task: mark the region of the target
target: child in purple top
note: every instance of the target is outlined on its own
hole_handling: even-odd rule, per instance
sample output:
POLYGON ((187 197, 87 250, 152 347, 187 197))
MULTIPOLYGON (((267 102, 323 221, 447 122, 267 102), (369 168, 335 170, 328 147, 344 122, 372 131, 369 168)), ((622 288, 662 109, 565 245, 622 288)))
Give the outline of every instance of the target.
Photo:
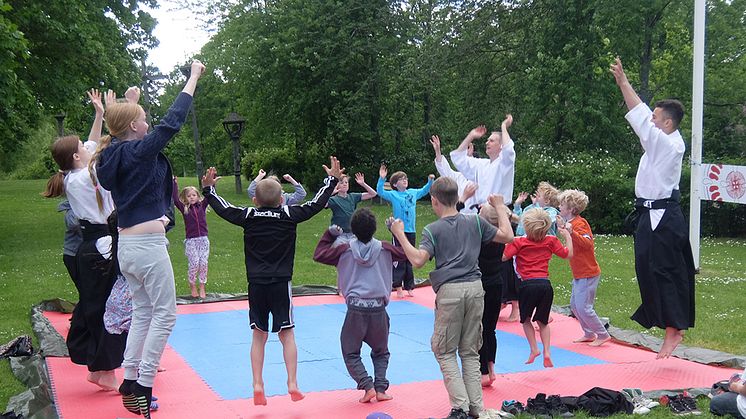
POLYGON ((208 263, 210 243, 207 236, 208 232, 206 217, 206 212, 208 205, 198 190, 192 186, 185 187, 178 193, 177 178, 174 176, 172 192, 174 205, 183 215, 186 232, 185 247, 185 252, 188 262, 188 278, 192 297, 206 298, 205 288, 207 280, 208 263), (199 291, 197 290, 196 283, 199 277, 199 291))

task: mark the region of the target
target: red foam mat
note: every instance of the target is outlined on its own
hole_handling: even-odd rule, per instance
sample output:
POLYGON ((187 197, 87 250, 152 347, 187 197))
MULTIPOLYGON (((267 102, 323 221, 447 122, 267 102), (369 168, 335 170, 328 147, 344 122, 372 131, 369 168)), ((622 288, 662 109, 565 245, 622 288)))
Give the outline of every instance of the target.
MULTIPOLYGON (((153 414, 153 418, 280 418, 327 419, 332 417, 347 418, 362 418, 374 411, 384 412, 397 419, 420 418, 445 415, 450 409, 447 394, 441 380, 394 385, 387 391, 395 398, 391 401, 362 404, 356 401, 363 393, 354 389, 354 383, 350 380, 350 390, 307 393, 305 400, 293 403, 288 396, 268 397, 268 406, 254 406, 251 400, 223 400, 206 385, 200 376, 168 345, 160 366, 166 370, 158 374, 154 389, 161 409, 153 414)), ((710 386, 713 382, 729 377, 735 370, 704 365, 675 358, 656 360, 653 352, 611 342, 597 348, 571 342, 582 332, 574 319, 553 313, 552 332, 552 345, 603 360, 609 364, 546 369, 536 371, 499 375, 493 386, 484 390, 485 408, 498 408, 504 399, 525 400, 539 392, 564 395, 578 395, 595 386, 617 389, 632 387, 646 391, 710 386)), ((129 418, 136 417, 124 409, 118 393, 101 391, 85 380, 87 372, 85 367, 72 364, 67 358, 46 358, 56 405, 61 418, 129 418)), ((215 303, 178 306, 178 314, 191 314, 246 309, 247 301, 230 301, 215 303)), ((343 303, 340 296, 305 296, 294 298, 294 306, 343 303)), ((45 316, 64 337, 69 326, 69 315, 46 311, 45 316)), ((432 308, 434 304, 434 294, 430 288, 418 288, 414 297, 403 299, 432 308)), ((521 325, 500 320, 498 330, 523 336, 521 325)), ((501 348, 501 350, 528 350, 527 343, 525 348, 501 348)), ((121 379, 121 370, 116 373, 121 379)))

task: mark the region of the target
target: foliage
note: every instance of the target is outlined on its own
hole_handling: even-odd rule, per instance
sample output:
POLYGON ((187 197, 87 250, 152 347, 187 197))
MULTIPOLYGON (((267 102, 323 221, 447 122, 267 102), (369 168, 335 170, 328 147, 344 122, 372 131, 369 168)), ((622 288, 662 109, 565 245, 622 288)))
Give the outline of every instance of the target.
POLYGON ((92 120, 92 113, 85 102, 85 91, 91 88, 111 88, 122 93, 129 85, 139 85, 140 78, 136 59, 144 58, 145 50, 157 44, 150 34, 156 22, 140 8, 140 4, 154 5, 156 0, 68 0, 51 2, 40 0, 0 0, 0 7, 0 88, 0 162, 5 172, 15 170, 13 154, 20 153, 33 130, 51 120, 53 115, 63 112, 67 115, 65 122, 68 132, 87 132, 92 120))

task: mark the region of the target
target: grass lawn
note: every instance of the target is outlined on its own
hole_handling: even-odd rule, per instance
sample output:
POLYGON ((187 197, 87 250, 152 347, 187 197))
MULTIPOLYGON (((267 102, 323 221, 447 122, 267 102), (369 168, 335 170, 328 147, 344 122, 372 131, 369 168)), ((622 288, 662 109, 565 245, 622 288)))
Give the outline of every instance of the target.
MULTIPOLYGON (((77 294, 62 262, 63 216, 56 212, 57 200, 43 198, 39 194, 47 182, 43 180, 29 181, 0 181, 0 313, 0 345, 21 334, 32 334, 29 318, 30 307, 44 299, 59 298, 76 301, 77 294)), ((733 326, 744 323, 744 311, 738 308, 746 291, 746 248, 744 239, 703 239, 701 254, 701 272, 697 277, 697 312, 696 327, 687 333, 684 344, 709 348, 742 355, 746 354, 746 328, 733 326)), ((596 307, 598 314, 609 317, 612 324, 625 329, 644 330, 628 318, 639 304, 639 294, 635 278, 631 238, 623 236, 598 236, 596 240, 597 256, 602 269, 602 281, 598 291, 596 307)), ((224 222, 211 211, 208 215, 211 247, 209 280, 207 290, 231 293, 246 292, 242 228, 224 222)), ((335 284, 335 269, 312 262, 311 256, 320 235, 328 224, 331 213, 326 211, 298 227, 294 284, 335 284)), ((189 295, 189 289, 186 277, 186 260, 183 250, 184 229, 180 214, 177 226, 168 235, 178 294, 189 295)), ((569 304, 571 286, 569 266, 566 262, 555 258, 550 266, 556 304, 569 304)), ((0 366, 0 408, 4 408, 9 397, 25 389, 11 374, 8 361, 1 361, 0 366)), ((248 196, 235 194, 232 179, 226 179, 218 184, 220 194, 236 205, 249 205, 248 196)), ((418 229, 435 219, 428 201, 424 200, 418 207, 418 229)), ((387 205, 372 205, 381 222, 391 212, 387 205)), ((433 262, 415 272, 416 277, 426 277, 433 262)), ((383 227, 377 234, 378 238, 389 240, 391 235, 383 227)), ((182 187, 196 182, 194 178, 184 178, 179 180, 182 187)), ((662 338, 662 331, 652 330, 647 332, 662 338)))

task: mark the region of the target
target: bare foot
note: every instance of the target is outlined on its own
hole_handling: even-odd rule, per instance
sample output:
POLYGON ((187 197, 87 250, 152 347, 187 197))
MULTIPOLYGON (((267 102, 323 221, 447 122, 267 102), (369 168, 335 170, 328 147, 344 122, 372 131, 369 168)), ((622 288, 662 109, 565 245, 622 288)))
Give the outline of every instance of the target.
POLYGON ((535 352, 531 352, 529 357, 525 364, 531 364, 534 362, 535 358, 539 356, 540 354, 541 353, 537 351, 535 352))
POLYGON ((595 335, 591 335, 593 336, 583 336, 574 340, 573 339, 573 343, 581 343, 592 342, 597 339, 595 335))
POLYGON ((550 368, 554 366, 550 356, 545 354, 543 362, 543 366, 546 368, 550 368))
POLYGON ((668 327, 666 328, 666 332, 663 344, 659 352, 656 357, 656 359, 661 359, 668 358, 683 339, 683 331, 668 327))
POLYGON ((404 295, 402 289, 403 288, 397 288, 397 297, 401 299, 402 297, 403 299, 404 295))
POLYGON ((490 387, 492 384, 494 380, 491 378, 489 374, 483 374, 485 375, 481 375, 481 383, 482 387, 490 387))
POLYGON ((263 384, 254 384, 253 401, 254 405, 267 405, 267 402, 263 387, 263 384))
POLYGON ((197 298, 199 295, 197 289, 195 285, 190 284, 191 296, 195 298, 197 298))
POLYGON ((367 403, 369 402, 376 397, 376 394, 375 389, 371 388, 371 389, 365 391, 364 396, 357 400, 361 403, 367 403))
POLYGON ((598 347, 611 340, 611 338, 612 337, 608 336, 605 338, 598 338, 588 344, 589 346, 594 347, 598 347))
POLYGON ((97 385, 106 391, 114 391, 118 390, 119 384, 118 386, 118 381, 115 375, 114 370, 109 370, 107 371, 100 371, 100 375, 98 377, 97 385))
POLYGON ((89 372, 87 376, 87 381, 94 384, 98 385, 98 380, 100 373, 99 371, 94 371, 96 372, 89 372))
POLYGON ((301 392, 297 386, 297 384, 288 384, 288 393, 290 394, 292 402, 296 402, 301 400, 304 399, 305 395, 301 392))
POLYGON ((376 396, 377 401, 387 401, 393 399, 393 396, 390 395, 384 392, 378 392, 377 391, 376 396))
POLYGON ((407 290, 407 293, 409 297, 414 297, 414 295, 413 290, 407 290))
POLYGON ((206 294, 205 287, 202 283, 199 288, 199 297, 204 299, 205 297, 206 299, 206 294))
POLYGON ((513 316, 512 313, 506 320, 506 322, 518 322, 519 320, 519 316, 517 315, 513 316))

